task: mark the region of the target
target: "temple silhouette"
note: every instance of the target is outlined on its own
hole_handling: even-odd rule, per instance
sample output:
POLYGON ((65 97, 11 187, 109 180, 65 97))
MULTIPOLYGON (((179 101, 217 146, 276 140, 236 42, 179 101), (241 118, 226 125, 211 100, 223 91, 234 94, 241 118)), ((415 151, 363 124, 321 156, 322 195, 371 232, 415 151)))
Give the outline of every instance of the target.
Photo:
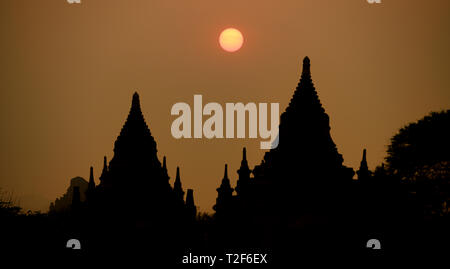
MULTIPOLYGON (((352 180, 354 173, 353 169, 343 166, 343 157, 339 154, 330 134, 329 118, 321 104, 311 78, 310 61, 307 56, 303 62, 303 69, 300 81, 287 109, 281 116, 279 131, 279 146, 266 153, 261 163, 250 170, 246 157, 246 151, 244 147, 240 170, 237 171, 238 177, 235 197, 231 197, 233 189, 230 187, 225 164, 225 175, 218 192, 217 203, 215 207, 217 215, 221 215, 228 203, 239 203, 240 208, 249 206, 253 203, 260 205, 267 202, 269 207, 283 204, 283 210, 289 211, 296 215, 300 215, 321 206, 320 203, 327 203, 327 198, 333 195, 329 192, 339 185, 347 183, 352 180)), ((282 209, 277 207, 276 211, 282 209)))
MULTIPOLYGON (((108 165, 105 155, 104 163, 99 186, 95 185, 92 177, 89 182, 89 202, 105 210, 121 208, 125 201, 133 206, 133 210, 127 210, 126 213, 138 218, 142 221, 153 221, 153 217, 175 218, 180 214, 193 206, 185 203, 183 190, 181 185, 180 170, 178 166, 173 189, 169 182, 170 178, 168 174, 165 156, 162 163, 158 161, 156 143, 143 117, 140 106, 139 95, 134 92, 130 111, 126 121, 114 145, 114 155, 108 165)), ((187 201, 193 203, 193 198, 187 201)))
MULTIPOLYGON (((214 253, 221 255, 231 250, 242 253, 246 251, 268 253, 271 260, 286 263, 297 263, 298 253, 330 251, 334 253, 340 250, 350 252, 365 249, 368 239, 380 239, 386 249, 411 248, 419 244, 427 245, 445 242, 448 220, 448 192, 449 188, 448 161, 440 162, 430 170, 434 181, 406 180, 390 167, 379 166, 372 173, 367 164, 367 150, 363 149, 361 162, 357 171, 343 165, 343 158, 330 135, 330 120, 321 103, 312 80, 310 58, 304 57, 301 77, 288 106, 280 118, 278 147, 266 152, 261 162, 252 168, 248 162, 246 147, 242 150, 239 170, 232 172, 225 163, 222 178, 217 179, 217 196, 213 215, 199 214, 194 201, 194 190, 183 190, 181 178, 181 170, 178 165, 172 184, 167 167, 167 160, 164 155, 162 162, 158 159, 156 142, 142 114, 138 93, 134 93, 129 114, 114 144, 114 154, 110 161, 104 156, 102 171, 96 183, 93 167, 90 167, 89 181, 75 177, 65 194, 52 203, 44 227, 53 233, 47 241, 49 249, 56 249, 70 238, 80 239, 83 243, 84 254, 109 260, 113 257, 134 257, 178 263, 186 251, 196 251, 200 254, 214 253), (237 177, 236 186, 232 186, 231 179, 237 177)), ((438 124, 447 125, 449 113, 437 114, 438 124)), ((434 160, 436 149, 430 150, 426 146, 427 164, 434 160)), ((423 121, 428 129, 431 116, 423 121)), ((429 179, 429 174, 413 176, 429 179)), ((69 250, 63 253, 73 257, 74 253, 69 250)), ((446 128, 438 127, 441 133, 446 128)))
MULTIPOLYGON (((68 217, 71 221, 71 231, 78 237, 86 238, 90 250, 107 256, 118 252, 132 256, 153 255, 166 258, 182 247, 191 245, 195 219, 197 213, 192 189, 188 189, 186 196, 181 183, 180 167, 177 167, 173 188, 170 183, 170 178, 167 168, 165 155, 162 162, 158 159, 156 143, 142 114, 138 92, 134 93, 129 114, 114 144, 114 154, 109 164, 105 155, 102 170, 97 186, 94 178, 93 167, 90 168, 90 177, 81 199, 81 193, 78 187, 73 188, 71 209, 68 217), (92 226, 102 227, 96 231, 92 230, 92 226)), ((50 209, 50 214, 56 214, 54 207, 50 209)))
POLYGON ((70 184, 66 192, 60 197, 50 204, 49 212, 61 212, 66 211, 70 209, 73 203, 73 196, 74 192, 78 192, 75 199, 81 202, 86 201, 86 197, 87 191, 89 185, 87 181, 81 177, 75 177, 70 180, 70 184), (74 190, 78 187, 78 191, 74 190))
POLYGON ((223 246, 234 246, 237 237, 241 246, 267 246, 294 244, 302 244, 309 249, 321 237, 327 236, 327 231, 322 229, 320 225, 328 225, 331 220, 340 219, 342 215, 342 209, 345 205, 342 198, 346 192, 345 188, 353 183, 354 169, 343 166, 343 159, 331 137, 329 118, 320 102, 311 77, 310 59, 305 57, 300 81, 288 106, 280 118, 278 147, 267 152, 260 164, 250 169, 246 157, 246 148, 243 149, 241 165, 237 172, 238 178, 234 196, 228 175, 227 166, 225 164, 225 174, 217 190, 218 194, 214 208, 216 220, 221 232, 217 234, 217 240, 223 242, 223 246))
MULTIPOLYGON (((158 160, 156 143, 142 114, 138 93, 134 93, 129 114, 114 144, 114 155, 108 163, 105 155, 102 172, 99 178, 100 183, 96 186, 92 166, 85 199, 80 199, 80 190, 74 187, 73 194, 72 215, 79 220, 88 220, 103 228, 100 232, 89 234, 93 248, 108 249, 119 241, 123 244, 138 246, 148 249, 146 238, 152 242, 151 246, 161 249, 182 249, 188 247, 211 247, 219 251, 227 248, 244 247, 257 247, 285 251, 285 246, 297 244, 296 249, 319 247, 331 238, 341 240, 335 236, 348 229, 349 221, 353 219, 351 202, 354 185, 354 170, 343 165, 343 159, 331 137, 329 119, 319 99, 311 77, 311 65, 309 57, 304 57, 300 81, 287 108, 281 115, 279 129, 279 147, 266 152, 260 164, 251 169, 246 158, 246 147, 242 153, 241 167, 237 170, 238 179, 235 188, 231 187, 227 164, 224 169, 224 175, 218 187, 213 219, 207 226, 207 232, 199 228, 192 189, 187 190, 186 196, 181 184, 180 168, 177 167, 175 179, 171 187, 165 156, 162 163, 158 160), (114 243, 107 239, 110 233, 116 234, 114 243)), ((364 151, 361 166, 357 173, 359 181, 367 181, 370 176, 364 151)))

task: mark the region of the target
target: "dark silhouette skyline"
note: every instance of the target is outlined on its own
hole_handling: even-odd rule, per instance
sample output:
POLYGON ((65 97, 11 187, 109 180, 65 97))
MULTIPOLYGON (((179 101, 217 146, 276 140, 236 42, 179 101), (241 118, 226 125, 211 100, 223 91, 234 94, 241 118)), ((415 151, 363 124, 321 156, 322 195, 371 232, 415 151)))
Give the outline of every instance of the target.
POLYGON ((372 172, 367 165, 367 150, 362 148, 362 158, 354 180, 355 171, 343 164, 343 158, 331 136, 330 119, 321 103, 311 77, 311 60, 305 56, 301 77, 289 105, 281 115, 278 147, 267 152, 262 161, 251 169, 247 159, 247 148, 243 148, 240 168, 232 174, 225 163, 222 179, 218 180, 217 196, 213 215, 201 214, 196 207, 194 189, 183 190, 180 166, 177 166, 175 179, 171 185, 166 156, 159 162, 157 145, 143 116, 138 93, 134 93, 128 116, 114 144, 114 155, 109 162, 104 156, 102 173, 96 186, 93 167, 90 165, 89 181, 79 178, 73 178, 67 194, 50 205, 50 213, 21 215, 8 203, 0 203, 3 231, 16 231, 5 235, 5 240, 12 250, 22 249, 21 243, 31 239, 42 242, 42 250, 70 257, 77 255, 88 258, 119 259, 136 258, 178 264, 187 251, 222 254, 228 251, 260 251, 268 255, 273 266, 283 263, 299 264, 298 255, 312 253, 360 252, 365 250, 364 255, 375 255, 365 246, 369 239, 381 240, 384 250, 376 255, 392 253, 399 249, 412 251, 425 248, 429 250, 447 250, 448 237, 450 184, 449 132, 448 127, 450 110, 434 113, 401 129, 392 139, 386 160, 372 172), (83 251, 78 253, 64 247, 64 242, 72 238, 81 239, 83 251), (338 242, 339 249, 329 248, 330 242, 338 242), (229 179, 237 175, 236 187, 229 179), (31 230, 26 234, 19 234, 22 229, 31 230))
POLYGON ((251 168, 263 158, 264 150, 256 150, 260 141, 254 139, 216 140, 206 143, 202 140, 181 141, 171 137, 170 124, 176 117, 170 114, 170 107, 177 102, 191 102, 194 94, 203 94, 204 102, 280 103, 280 113, 287 107, 301 70, 299 63, 307 53, 314 61, 313 75, 322 102, 331 118, 332 135, 346 166, 358 169, 363 147, 368 150, 368 165, 372 169, 383 161, 390 137, 402 126, 418 120, 431 111, 439 111, 450 107, 450 62, 448 50, 450 40, 446 34, 450 25, 450 2, 446 0, 418 1, 406 4, 402 1, 390 1, 378 5, 368 4, 366 0, 344 1, 287 0, 272 4, 253 1, 232 1, 228 4, 216 1, 200 0, 195 3, 139 0, 132 6, 126 1, 89 1, 73 6, 64 1, 0 1, 0 12, 4 27, 0 28, 4 49, 0 50, 2 61, 0 76, 1 94, 1 185, 4 190, 14 193, 24 209, 47 211, 50 202, 64 193, 73 177, 89 178, 89 166, 93 166, 97 182, 103 166, 102 156, 106 155, 109 163, 113 154, 111 145, 115 141, 129 110, 128 104, 135 90, 139 92, 145 118, 158 144, 159 160, 167 156, 170 175, 174 180, 176 167, 180 165, 184 188, 195 188, 196 202, 201 211, 212 213, 216 197, 217 179, 223 175, 223 163, 228 162, 231 182, 235 185, 234 171, 240 166, 237 156, 245 146, 251 168), (244 36, 244 45, 237 53, 223 52, 218 42, 219 32, 228 27, 236 27, 244 36))

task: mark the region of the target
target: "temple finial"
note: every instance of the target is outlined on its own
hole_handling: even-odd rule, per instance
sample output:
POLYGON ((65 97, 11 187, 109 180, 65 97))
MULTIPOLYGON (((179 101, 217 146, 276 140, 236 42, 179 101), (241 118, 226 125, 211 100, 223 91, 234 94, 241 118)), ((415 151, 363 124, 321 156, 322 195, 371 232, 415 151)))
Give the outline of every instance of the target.
POLYGON ((178 166, 177 167, 176 178, 175 180, 173 189, 175 196, 177 200, 182 202, 183 204, 184 202, 184 192, 182 188, 180 177, 180 170, 178 166))
POLYGON ((95 184, 93 172, 93 168, 91 165, 90 170, 90 175, 88 184, 87 193, 86 191, 87 196, 90 196, 86 198, 88 198, 88 199, 92 198, 91 196, 95 188, 95 184))
POLYGON ((248 188, 249 183, 250 179, 251 170, 249 168, 246 156, 246 149, 244 146, 243 151, 243 155, 240 168, 237 171, 239 177, 236 183, 236 190, 238 194, 245 193, 248 188))
POLYGON ((363 149, 363 156, 361 161, 359 170, 356 172, 359 180, 365 180, 369 178, 371 173, 368 168, 366 157, 366 149, 363 149))
POLYGON ((186 201, 186 205, 188 206, 195 207, 194 199, 193 195, 193 191, 192 189, 188 189, 187 192, 186 201))
POLYGON ((180 171, 178 166, 177 165, 176 176, 175 182, 176 180, 176 182, 180 182, 180 171))
POLYGON ((140 102, 139 95, 136 91, 133 95, 132 101, 132 105, 131 109, 134 110, 132 109, 136 110, 140 110, 140 102))
POLYGON ((89 182, 93 181, 94 180, 93 173, 93 168, 91 165, 90 169, 90 173, 89 182))
POLYGON ((226 211, 226 208, 230 205, 229 202, 232 198, 232 194, 234 190, 230 185, 230 180, 228 179, 227 164, 225 164, 224 178, 222 180, 220 186, 216 189, 218 193, 218 196, 216 200, 216 204, 212 207, 216 212, 217 213, 222 211, 226 211))
POLYGON ((310 71, 310 61, 309 57, 306 56, 303 60, 303 66, 302 73, 302 77, 305 76, 310 76, 311 72, 310 71))

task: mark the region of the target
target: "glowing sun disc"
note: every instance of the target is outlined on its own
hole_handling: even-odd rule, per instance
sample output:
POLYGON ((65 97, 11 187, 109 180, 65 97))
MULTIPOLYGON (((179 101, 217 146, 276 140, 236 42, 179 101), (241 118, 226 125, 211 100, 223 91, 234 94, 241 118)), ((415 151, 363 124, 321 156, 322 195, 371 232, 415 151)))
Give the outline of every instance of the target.
POLYGON ((234 52, 238 50, 242 47, 244 39, 242 33, 238 30, 234 28, 228 28, 224 30, 220 33, 219 39, 219 43, 222 48, 226 51, 230 52, 234 52))

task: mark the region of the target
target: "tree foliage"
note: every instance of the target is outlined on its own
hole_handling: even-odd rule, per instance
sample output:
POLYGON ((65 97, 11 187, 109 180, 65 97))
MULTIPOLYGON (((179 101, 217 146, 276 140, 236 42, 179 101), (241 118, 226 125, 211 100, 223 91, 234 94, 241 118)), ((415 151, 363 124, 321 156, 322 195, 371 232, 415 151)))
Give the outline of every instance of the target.
POLYGON ((436 179, 448 179, 450 175, 450 110, 439 112, 434 112, 426 116, 415 123, 411 123, 400 129, 398 133, 391 139, 391 143, 388 148, 388 155, 386 159, 388 171, 391 175, 397 176, 403 180, 436 179))

